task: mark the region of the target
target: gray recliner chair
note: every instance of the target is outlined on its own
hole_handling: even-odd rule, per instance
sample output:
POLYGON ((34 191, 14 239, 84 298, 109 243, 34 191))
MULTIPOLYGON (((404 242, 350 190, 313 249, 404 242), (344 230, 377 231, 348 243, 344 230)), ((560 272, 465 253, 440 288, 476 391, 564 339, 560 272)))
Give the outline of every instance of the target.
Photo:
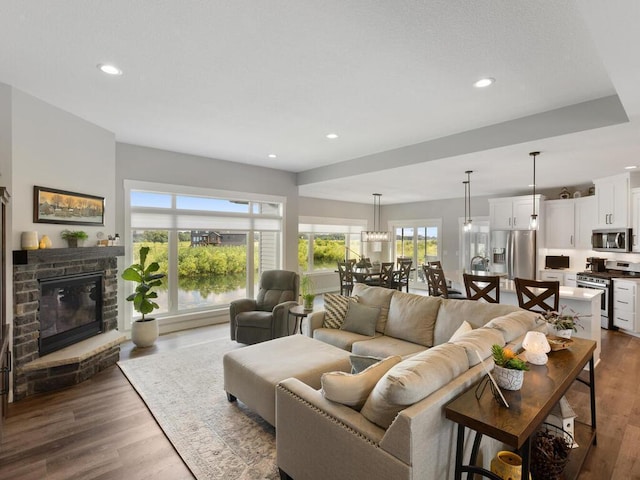
POLYGON ((246 344, 253 344, 293 334, 295 326, 295 319, 289 319, 289 308, 296 305, 299 292, 299 275, 294 272, 282 270, 271 270, 262 272, 257 299, 242 299, 230 302, 230 331, 231 339, 246 344))

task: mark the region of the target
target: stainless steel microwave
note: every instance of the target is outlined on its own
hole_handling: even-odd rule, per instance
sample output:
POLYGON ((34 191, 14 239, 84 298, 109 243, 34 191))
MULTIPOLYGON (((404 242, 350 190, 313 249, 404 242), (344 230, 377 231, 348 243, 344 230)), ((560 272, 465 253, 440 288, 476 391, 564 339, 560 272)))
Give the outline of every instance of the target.
POLYGON ((592 249, 596 251, 623 252, 631 252, 631 229, 627 228, 620 228, 618 229, 597 229, 592 231, 592 249))

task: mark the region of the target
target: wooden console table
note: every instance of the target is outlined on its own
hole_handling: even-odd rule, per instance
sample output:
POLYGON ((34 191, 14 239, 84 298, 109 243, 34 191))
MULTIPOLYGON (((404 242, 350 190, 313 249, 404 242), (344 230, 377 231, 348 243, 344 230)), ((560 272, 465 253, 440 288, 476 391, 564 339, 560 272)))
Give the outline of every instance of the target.
POLYGON ((482 436, 487 435, 506 444, 519 452, 523 462, 521 479, 529 478, 532 440, 537 429, 546 419, 553 408, 576 379, 590 387, 591 424, 574 421, 574 438, 580 447, 570 450, 569 463, 563 474, 565 479, 576 479, 592 443, 596 445, 596 415, 594 361, 593 354, 596 347, 596 341, 574 338, 574 342, 569 349, 549 353, 548 365, 539 366, 530 364, 530 370, 526 372, 523 387, 518 391, 502 391, 511 408, 497 404, 488 387, 480 399, 476 399, 475 386, 460 395, 445 407, 446 418, 458 423, 455 472, 455 480, 461 480, 463 472, 469 472, 469 478, 475 473, 497 480, 501 477, 475 464, 482 436), (465 428, 470 428, 476 432, 469 465, 463 465, 465 428), (588 381, 577 377, 589 363, 588 381))

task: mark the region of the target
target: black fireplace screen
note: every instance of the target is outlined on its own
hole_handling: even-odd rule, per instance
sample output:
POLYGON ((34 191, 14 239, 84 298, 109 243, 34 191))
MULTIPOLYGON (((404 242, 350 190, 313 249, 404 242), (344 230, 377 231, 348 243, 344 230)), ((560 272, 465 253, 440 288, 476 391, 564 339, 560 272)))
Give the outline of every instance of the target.
POLYGON ((40 356, 50 353, 102 332, 102 301, 103 279, 102 273, 85 274, 52 278, 40 280, 40 299, 39 310, 40 332, 39 349, 40 356))

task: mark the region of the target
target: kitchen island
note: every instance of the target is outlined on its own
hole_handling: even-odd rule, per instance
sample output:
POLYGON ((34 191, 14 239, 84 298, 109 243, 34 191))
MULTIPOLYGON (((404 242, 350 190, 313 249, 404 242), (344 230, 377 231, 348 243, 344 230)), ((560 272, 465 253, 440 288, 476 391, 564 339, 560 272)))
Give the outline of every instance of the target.
MULTIPOLYGON (((602 295, 602 291, 594 289, 561 286, 559 303, 561 308, 564 306, 567 313, 571 313, 572 310, 582 316, 581 320, 579 324, 578 331, 573 333, 576 337, 590 339, 596 341, 596 348, 594 352, 594 361, 597 365, 600 359, 601 341, 600 295, 602 295)), ((515 283, 511 280, 501 279, 500 284, 500 303, 505 304, 518 305, 515 283)), ((453 286, 463 292, 465 291, 462 275, 457 272, 451 272, 446 274, 447 278, 451 280, 453 286)))

